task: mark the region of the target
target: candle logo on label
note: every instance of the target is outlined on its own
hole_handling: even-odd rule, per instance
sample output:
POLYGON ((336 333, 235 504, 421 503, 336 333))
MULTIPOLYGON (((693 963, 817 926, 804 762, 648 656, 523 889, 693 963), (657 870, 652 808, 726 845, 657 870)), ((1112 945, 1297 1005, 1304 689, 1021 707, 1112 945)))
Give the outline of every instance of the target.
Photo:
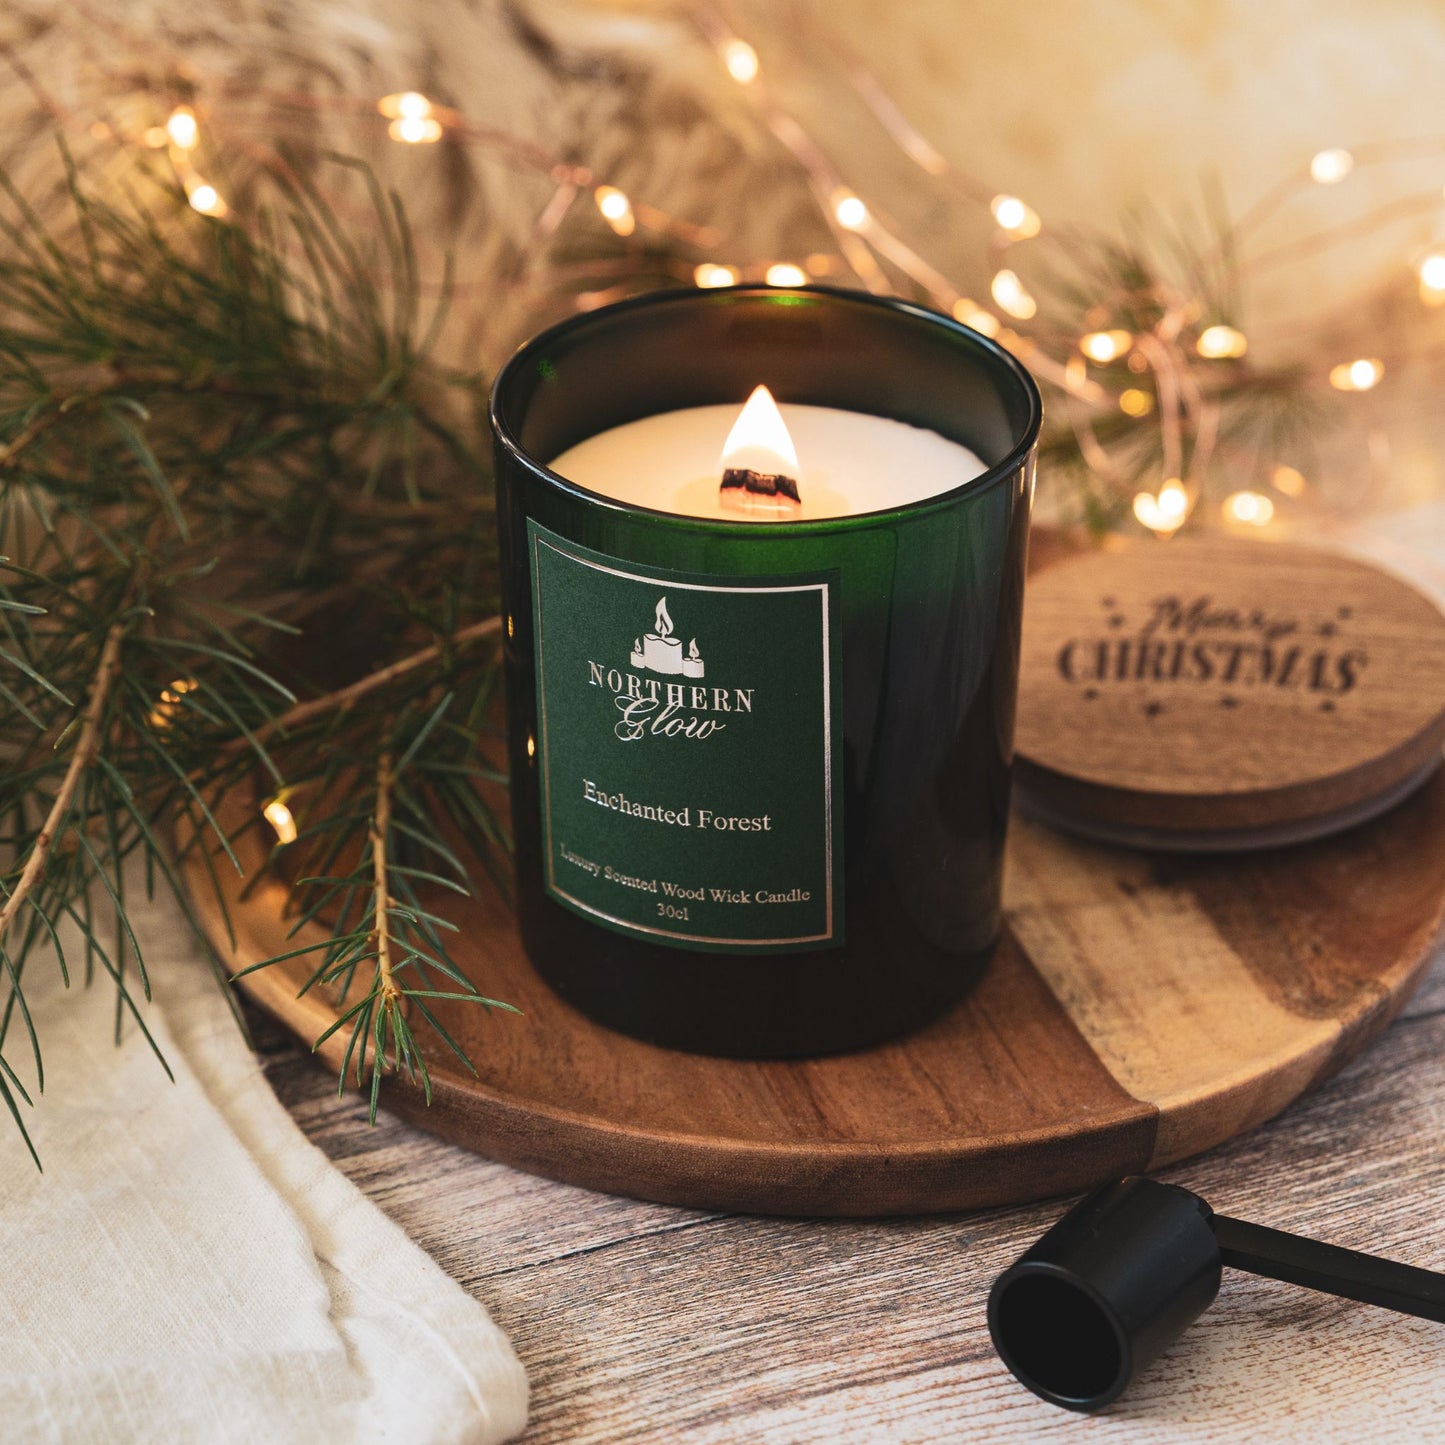
POLYGON ((842 937, 839 796, 840 721, 833 690, 837 667, 835 573, 787 577, 713 577, 669 571, 599 555, 531 524, 538 719, 538 763, 547 891, 557 902, 619 931, 684 948, 786 951, 836 946, 842 937))
POLYGON ((696 637, 691 640, 687 654, 683 653, 680 639, 674 636, 674 625, 668 609, 666 596, 661 596, 656 605, 653 630, 634 640, 630 656, 631 666, 666 675, 681 675, 701 679, 705 674, 705 667, 697 647, 696 637))
POLYGON ((654 610, 654 630, 634 639, 628 658, 632 669, 691 679, 692 683, 660 683, 654 678, 645 678, 589 658, 587 662, 587 685, 612 691, 620 717, 612 729, 620 741, 633 742, 649 737, 703 739, 722 731, 728 723, 717 714, 752 714, 755 689, 750 687, 702 686, 696 684, 706 676, 706 665, 693 636, 685 654, 663 595, 654 610))

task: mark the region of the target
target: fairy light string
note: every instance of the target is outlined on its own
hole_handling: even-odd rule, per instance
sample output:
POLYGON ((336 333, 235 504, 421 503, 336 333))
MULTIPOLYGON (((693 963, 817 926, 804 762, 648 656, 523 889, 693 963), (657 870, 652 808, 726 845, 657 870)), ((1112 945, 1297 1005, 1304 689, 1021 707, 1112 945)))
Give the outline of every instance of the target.
MULTIPOLYGON (((721 233, 648 203, 584 165, 566 160, 533 142, 481 124, 413 89, 368 101, 282 92, 250 92, 284 106, 371 115, 397 145, 421 149, 445 140, 482 147, 517 169, 539 175, 551 183, 510 284, 527 295, 547 293, 540 279, 572 280, 579 272, 554 265, 546 249, 586 195, 600 220, 629 250, 642 233, 653 233, 693 256, 676 260, 647 255, 647 268, 705 288, 753 281, 791 287, 837 271, 877 294, 893 292, 900 277, 931 303, 1010 348, 1066 398, 1065 415, 1086 467, 1115 488, 1125 485, 1129 467, 1114 457, 1148 430, 1157 438, 1161 480, 1155 489, 1136 493, 1132 510, 1136 520, 1160 537, 1172 536, 1192 515, 1205 486, 1220 434, 1220 404, 1211 368, 1245 367, 1251 338, 1227 317, 1206 316, 1199 296, 1167 295, 1153 326, 1139 330, 1114 323, 1128 313, 1128 296, 1102 294, 1072 333, 1043 308, 1010 253, 1051 236, 1044 220, 1025 197, 989 186, 952 164, 912 123, 867 66, 832 35, 826 41, 850 86, 907 163, 986 213, 989 221, 987 300, 981 304, 914 248, 879 208, 849 185, 823 148, 769 86, 765 60, 716 7, 700 3, 690 14, 721 70, 799 168, 834 244, 837 261, 825 254, 745 262, 717 254, 721 233)), ((199 163, 206 112, 190 94, 159 122, 127 134, 105 119, 90 124, 91 135, 164 152, 193 211, 224 218, 230 205, 199 163)), ((1304 188, 1346 184, 1360 168, 1413 157, 1445 156, 1445 140, 1428 139, 1320 149, 1265 194, 1231 230, 1232 243, 1254 232, 1304 188)), ((1441 208, 1440 191, 1396 198, 1374 212, 1227 265, 1255 274, 1407 215, 1441 208)), ((1263 491, 1245 487, 1226 498, 1221 514, 1228 525, 1266 526, 1278 510, 1268 491, 1293 504, 1312 491, 1304 474, 1286 458, 1273 458, 1260 474, 1263 491)), ((1365 393, 1380 385, 1388 371, 1385 358, 1355 357, 1324 364, 1316 380, 1339 393, 1365 393)), ((577 292, 569 304, 585 310, 628 292, 640 267, 626 252, 617 263, 583 266, 605 284, 577 292)), ((1403 268, 1425 306, 1445 305, 1444 244, 1416 251, 1403 268)), ((1224 263, 1219 243, 1201 256, 1197 270, 1224 263)))

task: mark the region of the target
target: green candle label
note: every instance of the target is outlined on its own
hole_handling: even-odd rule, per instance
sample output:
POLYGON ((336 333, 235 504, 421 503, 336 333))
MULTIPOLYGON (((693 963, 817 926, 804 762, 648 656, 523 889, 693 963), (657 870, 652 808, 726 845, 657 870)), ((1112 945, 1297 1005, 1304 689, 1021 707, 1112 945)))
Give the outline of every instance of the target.
POLYGON ((834 947, 842 943, 840 762, 841 723, 834 694, 837 671, 837 574, 710 578, 600 556, 529 521, 539 722, 535 753, 540 779, 546 888, 555 901, 617 931, 685 949, 781 951, 834 947))

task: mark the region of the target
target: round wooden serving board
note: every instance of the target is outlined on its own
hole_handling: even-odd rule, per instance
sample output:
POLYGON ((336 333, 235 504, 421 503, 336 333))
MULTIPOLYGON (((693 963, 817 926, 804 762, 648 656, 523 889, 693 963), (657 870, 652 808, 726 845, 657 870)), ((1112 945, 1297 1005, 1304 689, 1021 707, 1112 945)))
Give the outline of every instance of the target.
MULTIPOLYGON (((696 1057, 648 1046, 594 1025, 556 998, 529 968, 504 901, 490 892, 448 911, 462 929, 456 953, 484 992, 518 1005, 522 1017, 453 1006, 446 1020, 481 1071, 471 1079, 441 1046, 430 1052, 435 1098, 429 1109, 412 1086, 392 1080, 383 1096, 394 1111, 443 1137, 525 1170, 584 1186, 681 1205, 767 1213, 858 1216, 977 1208, 1064 1193, 1204 1150, 1272 1116, 1378 1035, 1404 1002, 1441 938, 1445 895, 1445 776, 1440 774, 1388 816, 1322 842, 1240 856, 1154 856, 1078 841, 1015 817, 1008 860, 1008 926, 995 961, 973 994, 938 1024, 886 1048, 816 1061, 751 1063, 696 1057)), ((244 895, 241 879, 227 885, 234 946, 198 858, 190 882, 212 939, 235 970, 320 937, 315 930, 287 940, 284 885, 269 876, 244 895)), ((297 995, 304 958, 247 976, 240 986, 310 1045, 335 1018, 334 999, 297 995)), ((258 869, 263 844, 252 827, 236 843, 249 875, 258 869)), ((338 1034, 320 1052, 335 1070, 342 1044, 338 1034)), ((230 831, 246 820, 234 809, 221 823, 230 831)))

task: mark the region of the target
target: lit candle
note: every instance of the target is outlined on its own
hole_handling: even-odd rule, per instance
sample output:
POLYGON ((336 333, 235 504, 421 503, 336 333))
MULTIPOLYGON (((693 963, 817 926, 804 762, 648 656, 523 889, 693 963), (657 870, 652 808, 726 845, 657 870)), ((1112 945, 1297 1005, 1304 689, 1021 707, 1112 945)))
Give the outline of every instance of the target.
POLYGON ((1040 411, 1037 392, 1015 357, 955 320, 899 300, 781 284, 659 293, 586 313, 532 340, 500 373, 493 392, 518 917, 526 953, 560 996, 595 1019, 659 1044, 728 1055, 795 1056, 866 1046, 937 1017, 979 977, 998 932, 1025 548, 1040 411))
POLYGON ((553 471, 592 490, 632 506, 685 515, 757 522, 829 519, 909 505, 958 488, 987 469, 973 451, 930 430, 883 417, 830 407, 786 403, 778 406, 766 386, 757 386, 741 411, 730 405, 693 407, 646 417, 587 438, 551 461, 553 471), (720 487, 720 476, 744 471, 763 476, 781 475, 796 480, 799 498, 750 494, 741 487, 720 487))

